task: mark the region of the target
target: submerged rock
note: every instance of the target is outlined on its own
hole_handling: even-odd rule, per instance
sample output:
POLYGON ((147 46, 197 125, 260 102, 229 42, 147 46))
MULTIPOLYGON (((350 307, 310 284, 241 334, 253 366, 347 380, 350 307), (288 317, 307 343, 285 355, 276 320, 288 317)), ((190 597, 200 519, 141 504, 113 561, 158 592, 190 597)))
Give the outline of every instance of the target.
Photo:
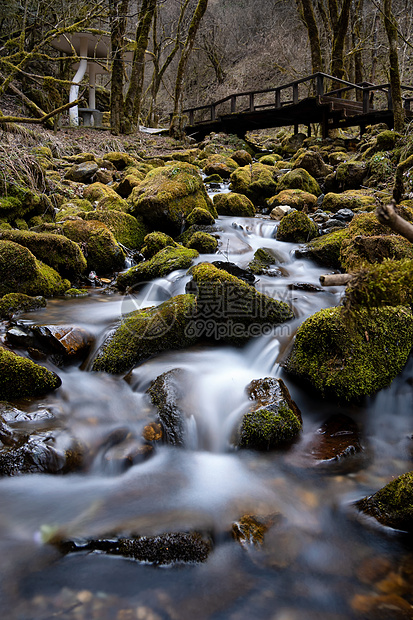
POLYGON ((307 380, 324 395, 331 396, 344 400, 350 400, 373 394, 391 383, 404 366, 410 353, 413 343, 413 316, 410 308, 399 306, 372 309, 368 311, 363 308, 349 315, 342 307, 329 308, 319 311, 307 319, 299 328, 291 352, 286 361, 282 364, 286 371, 307 380))
POLYGON ((267 378, 252 381, 247 388, 248 397, 254 402, 249 411, 243 416, 239 433, 238 447, 261 450, 270 450, 292 442, 298 435, 302 427, 302 421, 300 411, 292 399, 286 386, 281 379, 267 378))
POLYGON ((162 435, 166 443, 173 445, 184 446, 186 438, 186 415, 182 404, 185 394, 185 381, 187 378, 187 374, 183 369, 175 368, 162 374, 153 381, 147 391, 151 399, 152 403, 157 409, 159 420, 163 430, 162 435))
POLYGON ((381 489, 372 495, 364 498, 354 504, 361 512, 373 517, 382 524, 392 528, 410 532, 413 532, 413 472, 408 472, 391 481, 381 489))
POLYGON ((0 400, 10 400, 25 397, 39 396, 56 389, 61 385, 61 379, 53 372, 44 367, 38 365, 32 361, 18 355, 2 346, 0 346, 0 400))

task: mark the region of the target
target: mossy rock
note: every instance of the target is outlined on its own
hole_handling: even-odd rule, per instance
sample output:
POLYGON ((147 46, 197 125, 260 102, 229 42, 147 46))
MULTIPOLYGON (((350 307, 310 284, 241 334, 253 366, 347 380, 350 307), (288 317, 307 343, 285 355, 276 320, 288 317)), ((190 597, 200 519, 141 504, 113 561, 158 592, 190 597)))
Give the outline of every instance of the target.
POLYGON ((359 235, 371 236, 382 235, 386 235, 389 233, 389 229, 385 224, 381 224, 374 213, 359 213, 350 221, 348 228, 348 235, 353 238, 359 235))
POLYGON ((215 194, 213 198, 214 205, 219 215, 224 215, 246 217, 254 217, 255 213, 255 208, 253 202, 245 195, 234 192, 230 192, 228 193, 215 194))
POLYGON ((397 235, 375 235, 366 236, 358 235, 353 237, 343 240, 340 253, 340 261, 343 267, 347 271, 354 271, 364 266, 371 264, 380 263, 386 259, 413 259, 413 245, 406 239, 397 235))
POLYGON ((144 238, 144 244, 141 250, 142 255, 147 259, 151 258, 161 250, 164 248, 169 246, 174 247, 179 247, 179 245, 174 241, 172 237, 162 232, 156 231, 147 234, 144 238))
POLYGON ((129 166, 134 166, 138 164, 138 160, 127 153, 117 152, 116 151, 107 153, 103 156, 103 160, 111 162, 117 170, 123 170, 129 166))
POLYGON ((78 217, 82 217, 85 212, 89 212, 94 210, 94 207, 90 201, 86 199, 73 199, 75 200, 66 201, 61 205, 55 217, 56 222, 64 221, 64 220, 74 216, 78 217))
POLYGON ((253 260, 248 264, 248 268, 256 275, 272 275, 271 273, 270 266, 275 264, 276 260, 275 256, 271 252, 271 251, 264 248, 260 248, 255 251, 253 260))
POLYGON ((344 240, 348 238, 348 233, 346 229, 341 229, 313 239, 304 247, 300 247, 297 253, 301 256, 311 259, 320 264, 330 268, 337 269, 342 268, 340 257, 341 247, 344 240))
POLYGON ((272 154, 267 154, 260 157, 258 160, 259 163, 266 165, 274 166, 277 162, 282 161, 282 156, 276 153, 270 153, 272 154))
POLYGON ((207 234, 215 235, 217 231, 214 225, 199 225, 193 224, 179 236, 176 239, 179 243, 186 246, 189 241, 194 234, 198 232, 209 233, 207 234))
POLYGON ((292 442, 297 436, 302 428, 302 421, 300 412, 292 399, 284 382, 280 379, 268 377, 266 378, 252 381, 247 388, 247 392, 253 404, 248 412, 243 416, 240 428, 238 444, 239 448, 248 448, 258 450, 270 450, 292 442))
POLYGON ((146 359, 165 351, 182 349, 193 345, 197 340, 196 336, 187 333, 188 318, 196 314, 197 302, 194 295, 187 294, 176 296, 156 307, 136 311, 126 315, 116 329, 106 340, 100 348, 93 363, 92 370, 117 374, 124 373, 146 359))
POLYGON ((200 253, 212 254, 216 252, 218 247, 218 242, 216 238, 210 234, 202 231, 196 231, 190 238, 186 245, 187 248, 193 249, 200 253))
POLYGON ((0 240, 0 296, 15 292, 22 293, 33 296, 41 295, 47 297, 63 294, 70 286, 70 282, 61 278, 61 276, 52 268, 38 260, 29 249, 11 241, 0 240))
POLYGON ((371 395, 390 384, 395 377, 400 373, 407 361, 413 344, 413 318, 411 310, 403 306, 385 307, 367 310, 363 308, 350 314, 342 307, 328 308, 318 312, 306 320, 298 329, 292 351, 283 366, 287 371, 305 380, 324 395, 330 396, 344 401, 358 399, 364 396, 371 395))
POLYGON ((321 155, 318 151, 310 150, 306 150, 296 156, 293 161, 293 169, 304 169, 314 178, 319 178, 324 177, 331 173, 333 169, 325 163, 321 155))
POLYGON ((240 167, 231 174, 230 190, 235 193, 244 194, 257 206, 265 203, 266 199, 269 198, 275 194, 277 187, 276 172, 273 166, 268 166, 258 162, 248 166, 240 167))
POLYGON ((359 189, 363 183, 368 172, 367 166, 365 162, 351 160, 349 161, 340 163, 337 167, 336 174, 336 180, 341 190, 359 189))
POLYGON ((322 192, 318 183, 307 171, 302 168, 296 168, 288 172, 281 177, 278 182, 277 187, 278 192, 288 189, 299 189, 319 197, 322 192))
POLYGON ((408 306, 413 306, 413 259, 394 260, 384 259, 381 263, 367 266, 357 272, 347 286, 345 294, 345 305, 356 306, 364 306, 368 308, 372 307, 401 305, 408 306))
POLYGON ((148 260, 137 265, 118 275, 116 285, 121 291, 136 284, 165 276, 175 270, 188 268, 192 263, 194 259, 198 257, 198 251, 194 249, 189 249, 182 246, 178 247, 173 247, 169 246, 164 248, 148 260))
POLYGON ((377 134, 376 139, 376 146, 378 151, 390 151, 394 149, 398 140, 401 138, 401 134, 398 133, 392 130, 385 130, 377 134))
POLYGON ((104 197, 97 201, 96 208, 98 210, 102 210, 107 211, 111 210, 122 211, 126 213, 129 211, 129 205, 127 201, 118 195, 113 195, 104 197))
POLYGON ((204 163, 203 171, 207 176, 210 175, 217 174, 223 179, 228 179, 230 176, 239 166, 230 156, 223 154, 216 154, 208 157, 204 163))
POLYGON ((341 209, 346 208, 350 209, 354 211, 360 210, 374 209, 376 205, 376 200, 373 195, 369 195, 363 190, 349 190, 342 193, 338 193, 330 192, 325 195, 322 204, 322 209, 335 213, 341 209))
POLYGON ((173 235, 179 234, 182 230, 187 216, 197 207, 205 209, 216 217, 216 211, 211 200, 207 194, 200 173, 195 166, 185 163, 177 163, 152 170, 146 177, 139 186, 134 188, 130 197, 130 212, 136 216, 141 216, 146 224, 153 229, 173 235))
POLYGON ((46 306, 46 299, 41 296, 34 297, 19 293, 10 293, 3 296, 0 300, 0 318, 9 319, 18 314, 36 310, 46 306))
POLYGON ((247 165, 252 164, 252 158, 251 153, 244 149, 239 149, 232 153, 231 152, 231 157, 239 166, 243 166, 247 165))
POLYGON ((17 218, 14 223, 16 228, 19 230, 25 231, 29 230, 29 227, 27 223, 24 219, 20 218, 17 218))
POLYGON ((186 220, 186 226, 197 225, 213 225, 215 222, 215 220, 211 213, 205 209, 199 208, 195 208, 189 215, 186 220))
POLYGON ((83 273, 86 269, 87 264, 84 256, 78 244, 70 240, 65 236, 57 234, 40 233, 29 231, 2 231, 0 234, 0 239, 12 241, 21 245, 27 248, 33 253, 35 257, 59 272, 62 277, 70 279, 74 279, 83 273))
POLYGON ((209 263, 199 263, 189 270, 194 280, 187 285, 188 291, 193 292, 197 295, 198 312, 193 325, 196 334, 200 337, 209 337, 213 340, 228 342, 235 344, 246 342, 249 338, 259 336, 274 325, 290 320, 294 316, 288 304, 258 292, 255 288, 237 277, 209 263), (213 324, 215 328, 208 333, 207 326, 213 324))
POLYGON ((95 182, 85 188, 83 194, 83 198, 86 199, 92 203, 100 201, 105 198, 112 198, 113 200, 120 199, 120 197, 113 188, 106 185, 100 182, 95 182))
POLYGON ((17 218, 21 217, 27 213, 29 209, 24 207, 19 199, 15 197, 11 196, 5 197, 0 197, 0 217, 3 221, 8 222, 13 222, 17 218))
POLYGON ((68 221, 63 222, 62 229, 62 233, 67 237, 73 241, 80 244, 87 261, 87 268, 94 271, 98 274, 105 274, 114 271, 120 270, 124 267, 125 259, 125 255, 109 228, 102 222, 95 220, 86 221, 82 220, 68 221))
POLYGON ((278 193, 267 201, 268 206, 272 209, 276 206, 283 205, 287 205, 300 211, 304 209, 311 212, 317 208, 317 197, 314 195, 299 189, 287 189, 278 193))
POLYGON ((278 227, 276 236, 277 240, 282 241, 298 243, 306 242, 318 236, 318 229, 316 225, 304 212, 294 210, 288 213, 282 218, 278 227))
POLYGON ((61 384, 61 379, 53 372, 41 366, 26 358, 20 356, 0 345, 0 400, 11 400, 26 397, 34 397, 43 395, 58 388, 61 384))
POLYGON ((355 505, 359 510, 369 516, 373 517, 380 523, 385 526, 395 529, 409 532, 413 532, 413 472, 408 472, 392 480, 377 492, 356 502, 355 505))
POLYGON ((186 414, 184 400, 188 381, 190 381, 189 373, 181 368, 175 368, 160 374, 151 384, 147 391, 152 403, 157 408, 157 422, 161 424, 163 440, 169 445, 182 446, 186 443, 187 436, 186 423, 186 414))
POLYGON ((197 147, 192 149, 188 149, 180 151, 176 151, 172 153, 170 159, 183 162, 190 163, 192 164, 198 156, 200 151, 197 147))
POLYGON ((132 192, 134 188, 140 185, 145 176, 144 173, 136 169, 132 173, 128 173, 120 182, 116 190, 117 193, 123 198, 128 198, 132 192))
POLYGON ((143 244, 145 236, 148 234, 148 230, 142 221, 123 211, 109 210, 98 210, 84 214, 84 219, 88 221, 92 220, 99 221, 105 224, 112 233, 117 242, 120 243, 130 249, 140 249, 143 244))
POLYGON ((387 152, 380 151, 374 154, 370 159, 368 163, 368 177, 367 185, 370 187, 376 188, 379 183, 386 184, 388 183, 395 173, 396 166, 394 164, 390 156, 387 152))
POLYGON ((70 288, 66 292, 65 290, 64 296, 68 298, 80 298, 87 297, 89 294, 87 289, 70 288))
POLYGON ((68 169, 63 177, 66 179, 80 183, 89 183, 98 170, 99 168, 98 164, 93 161, 87 161, 79 164, 75 164, 68 169))

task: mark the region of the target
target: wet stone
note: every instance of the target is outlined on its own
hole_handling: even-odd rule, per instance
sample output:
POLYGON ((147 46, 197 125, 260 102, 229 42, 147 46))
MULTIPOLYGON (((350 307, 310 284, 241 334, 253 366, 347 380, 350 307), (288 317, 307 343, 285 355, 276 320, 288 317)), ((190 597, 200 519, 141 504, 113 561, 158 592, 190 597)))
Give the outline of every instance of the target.
POLYGON ((213 261, 212 263, 215 267, 233 275, 238 278, 249 284, 254 284, 255 280, 255 277, 251 270, 244 269, 240 267, 233 263, 224 261, 213 261))
POLYGON ((92 344, 93 340, 92 336, 85 330, 79 327, 63 325, 33 325, 29 326, 21 324, 17 324, 7 331, 7 340, 12 344, 25 348, 35 350, 39 350, 47 354, 57 354, 68 360, 73 358, 86 357, 92 344))
MULTIPOLYGON (((185 442, 186 428, 186 419, 185 406, 183 402, 185 391, 185 381, 187 378, 187 373, 182 369, 177 368, 166 372, 153 381, 147 391, 151 399, 152 403, 157 409, 159 420, 162 430, 162 434, 165 442, 172 445, 179 446, 183 446, 185 442)), ((157 437, 156 428, 152 427, 155 433, 154 436, 157 437)))

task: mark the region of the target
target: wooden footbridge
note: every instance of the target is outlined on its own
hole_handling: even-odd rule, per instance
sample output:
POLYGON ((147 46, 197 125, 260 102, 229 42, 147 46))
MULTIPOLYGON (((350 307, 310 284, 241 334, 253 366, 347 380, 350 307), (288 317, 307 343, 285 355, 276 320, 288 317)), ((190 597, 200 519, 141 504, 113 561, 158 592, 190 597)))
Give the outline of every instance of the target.
MULTIPOLYGON (((311 135, 311 126, 315 124, 321 125, 323 137, 327 137, 330 129, 359 126, 361 134, 368 125, 384 122, 391 128, 394 122, 390 84, 375 85, 368 83, 356 84, 319 72, 308 77, 269 89, 232 94, 211 104, 186 109, 182 112, 186 120, 185 133, 199 140, 211 132, 219 132, 232 133, 244 138, 246 131, 276 127, 293 126, 296 134, 300 125, 307 126, 308 135, 311 135)), ((402 93, 407 117, 413 117, 412 103, 413 99, 413 86, 402 86, 402 93)))

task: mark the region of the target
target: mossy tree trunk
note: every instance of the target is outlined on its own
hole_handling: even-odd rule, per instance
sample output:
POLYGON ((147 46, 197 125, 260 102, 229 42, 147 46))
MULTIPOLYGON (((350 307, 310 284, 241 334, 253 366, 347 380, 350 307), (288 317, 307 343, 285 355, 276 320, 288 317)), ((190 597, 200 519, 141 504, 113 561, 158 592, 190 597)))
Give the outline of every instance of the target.
POLYGON ((139 15, 136 33, 136 45, 133 58, 131 75, 128 90, 125 98, 121 128, 121 133, 129 133, 138 126, 141 107, 141 102, 143 90, 143 86, 145 65, 145 56, 149 38, 150 31, 156 8, 157 0, 143 0, 139 15))
POLYGON ((198 0, 188 31, 187 37, 183 47, 178 66, 175 83, 174 98, 174 108, 170 125, 170 135, 178 139, 182 137, 182 133, 180 109, 180 105, 183 87, 185 72, 191 51, 192 51, 196 36, 199 26, 207 8, 208 0, 198 0))
POLYGON ((297 5, 300 16, 306 27, 308 34, 308 38, 310 46, 312 69, 313 73, 324 71, 324 66, 321 48, 320 37, 316 19, 312 2, 312 0, 297 0, 297 5))
POLYGON ((111 133, 117 136, 120 132, 123 109, 124 60, 123 57, 129 4, 129 0, 121 0, 121 3, 116 0, 109 0, 111 43, 111 97, 110 102, 111 124, 111 133))
POLYGON ((330 4, 334 4, 334 20, 332 24, 333 36, 331 59, 330 70, 332 75, 341 79, 345 79, 344 56, 344 47, 349 24, 350 8, 353 0, 343 0, 340 12, 338 12, 337 0, 330 0, 330 4))
POLYGON ((383 15, 384 23, 389 43, 390 85, 393 106, 394 122, 394 130, 400 132, 404 129, 405 115, 402 98, 400 74, 399 68, 398 49, 398 33, 397 26, 392 9, 392 0, 383 0, 383 15))
MULTIPOLYGON (((364 82, 364 73, 362 49, 362 41, 361 26, 364 2, 364 0, 353 0, 351 12, 350 11, 352 40, 353 54, 354 82, 358 84, 364 82)), ((356 91, 356 98, 358 101, 362 101, 363 95, 361 91, 356 91)))

